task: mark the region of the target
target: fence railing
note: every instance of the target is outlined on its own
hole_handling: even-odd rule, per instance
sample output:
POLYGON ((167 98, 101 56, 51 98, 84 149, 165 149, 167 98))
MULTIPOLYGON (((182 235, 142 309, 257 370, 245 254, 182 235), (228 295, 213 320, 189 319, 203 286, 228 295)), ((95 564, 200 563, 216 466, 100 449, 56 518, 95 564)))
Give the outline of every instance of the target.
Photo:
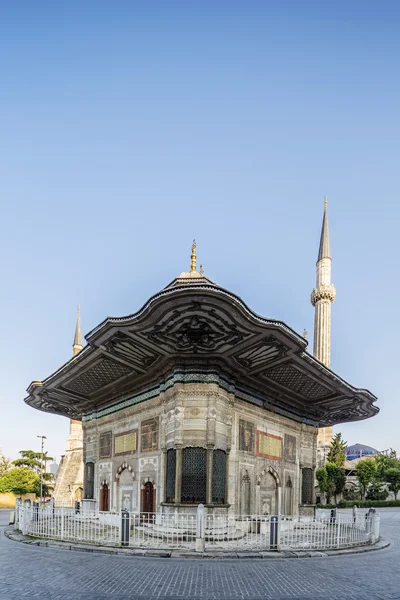
POLYGON ((195 513, 136 513, 124 511, 116 513, 48 507, 17 505, 15 527, 28 536, 96 545, 119 546, 142 548, 186 549, 202 551, 206 549, 226 551, 311 550, 336 549, 375 543, 379 538, 380 517, 375 511, 354 517, 343 515, 323 515, 318 518, 285 516, 247 516, 207 514, 201 505, 195 513))

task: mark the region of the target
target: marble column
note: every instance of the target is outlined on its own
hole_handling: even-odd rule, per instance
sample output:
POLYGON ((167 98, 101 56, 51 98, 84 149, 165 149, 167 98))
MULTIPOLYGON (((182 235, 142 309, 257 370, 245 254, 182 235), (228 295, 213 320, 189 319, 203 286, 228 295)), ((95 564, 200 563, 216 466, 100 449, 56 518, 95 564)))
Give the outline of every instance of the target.
POLYGON ((206 504, 212 504, 212 485, 213 463, 213 448, 208 446, 207 451, 207 468, 206 491, 206 504))

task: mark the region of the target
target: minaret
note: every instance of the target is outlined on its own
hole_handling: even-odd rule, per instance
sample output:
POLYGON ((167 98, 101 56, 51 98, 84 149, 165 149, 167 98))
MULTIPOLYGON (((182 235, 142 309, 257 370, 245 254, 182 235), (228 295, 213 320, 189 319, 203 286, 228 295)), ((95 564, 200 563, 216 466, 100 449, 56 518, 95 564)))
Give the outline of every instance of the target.
MULTIPOLYGON (((316 286, 313 290, 311 296, 311 303, 315 308, 314 331, 314 340, 313 353, 316 358, 327 367, 330 367, 331 351, 331 304, 335 299, 336 291, 331 282, 331 266, 332 260, 330 252, 330 242, 328 222, 327 203, 327 198, 324 196, 324 212, 318 258, 316 265, 316 286)), ((324 466, 326 459, 327 449, 330 445, 333 435, 332 427, 320 428, 318 432, 318 460, 319 466, 324 466)))
POLYGON ((330 253, 330 244, 327 209, 327 199, 325 196, 324 201, 324 212, 320 242, 318 258, 316 265, 316 286, 312 292, 311 297, 311 303, 315 308, 314 331, 314 342, 313 353, 315 357, 326 366, 330 368, 331 324, 331 305, 334 300, 337 292, 331 282, 331 267, 332 259, 330 253))
MULTIPOLYGON (((53 494, 56 506, 68 505, 72 506, 74 501, 82 499, 83 483, 83 436, 82 421, 70 419, 70 430, 66 446, 66 453, 63 458, 58 470, 53 494)), ((80 308, 78 305, 78 310, 73 347, 73 356, 75 356, 83 349, 80 316, 80 308)))
POLYGON ((82 341, 81 325, 80 320, 80 306, 78 305, 77 321, 76 324, 74 340, 73 347, 73 354, 74 356, 78 354, 82 349, 83 348, 82 341))

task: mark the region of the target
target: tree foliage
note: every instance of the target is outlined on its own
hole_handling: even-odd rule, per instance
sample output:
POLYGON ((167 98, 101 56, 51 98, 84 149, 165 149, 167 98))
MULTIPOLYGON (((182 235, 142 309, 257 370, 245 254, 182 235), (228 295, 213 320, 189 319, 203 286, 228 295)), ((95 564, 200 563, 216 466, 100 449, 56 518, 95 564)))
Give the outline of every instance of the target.
POLYGON ((46 462, 54 460, 53 458, 48 456, 47 453, 35 452, 31 450, 23 450, 19 452, 22 458, 14 460, 12 464, 18 467, 24 468, 28 468, 35 472, 36 474, 40 475, 43 468, 42 477, 43 481, 50 482, 53 480, 53 474, 44 472, 45 468, 46 462))
POLYGON ((360 461, 357 465, 356 470, 356 474, 362 493, 362 498, 364 499, 369 485, 377 478, 377 469, 376 460, 372 459, 365 459, 360 461))
POLYGON ((394 492, 395 500, 397 500, 397 495, 400 490, 400 468, 388 468, 386 471, 386 481, 388 482, 390 491, 394 492))
POLYGON ((0 455, 0 478, 8 471, 9 471, 12 465, 12 460, 2 455, 1 457, 0 455))
POLYGON ((337 433, 332 440, 329 451, 327 457, 327 462, 340 468, 344 466, 346 458, 346 450, 347 442, 342 439, 342 433, 337 433))
POLYGON ((377 470, 377 475, 378 479, 384 482, 387 482, 387 471, 390 469, 400 469, 400 461, 397 457, 396 451, 391 448, 388 455, 379 454, 375 458, 377 470))
POLYGON ((16 467, 6 472, 0 479, 0 493, 12 492, 16 494, 38 493, 40 486, 39 476, 33 470, 26 467, 16 467))
POLYGON ((326 495, 329 504, 331 496, 339 494, 343 491, 346 480, 344 469, 338 467, 334 464, 328 462, 325 467, 319 468, 316 472, 316 476, 319 486, 320 491, 326 495))
POLYGON ((328 482, 327 471, 325 467, 323 467, 316 470, 316 479, 317 479, 320 492, 324 494, 327 492, 328 488, 328 482))

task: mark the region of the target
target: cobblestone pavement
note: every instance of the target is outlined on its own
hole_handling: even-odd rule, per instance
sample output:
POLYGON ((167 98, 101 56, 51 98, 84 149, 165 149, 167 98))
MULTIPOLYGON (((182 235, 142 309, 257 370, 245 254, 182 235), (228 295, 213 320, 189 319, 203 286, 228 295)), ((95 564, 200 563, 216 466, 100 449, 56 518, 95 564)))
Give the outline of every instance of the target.
POLYGON ((0 600, 19 600, 25 597, 52 600, 123 600, 131 599, 152 600, 232 600, 240 599, 363 600, 400 599, 400 509, 381 509, 381 534, 393 541, 389 549, 347 556, 300 559, 239 560, 219 559, 210 560, 172 559, 157 559, 91 554, 30 546, 8 540, 2 533, 8 520, 9 511, 0 511, 0 600))

